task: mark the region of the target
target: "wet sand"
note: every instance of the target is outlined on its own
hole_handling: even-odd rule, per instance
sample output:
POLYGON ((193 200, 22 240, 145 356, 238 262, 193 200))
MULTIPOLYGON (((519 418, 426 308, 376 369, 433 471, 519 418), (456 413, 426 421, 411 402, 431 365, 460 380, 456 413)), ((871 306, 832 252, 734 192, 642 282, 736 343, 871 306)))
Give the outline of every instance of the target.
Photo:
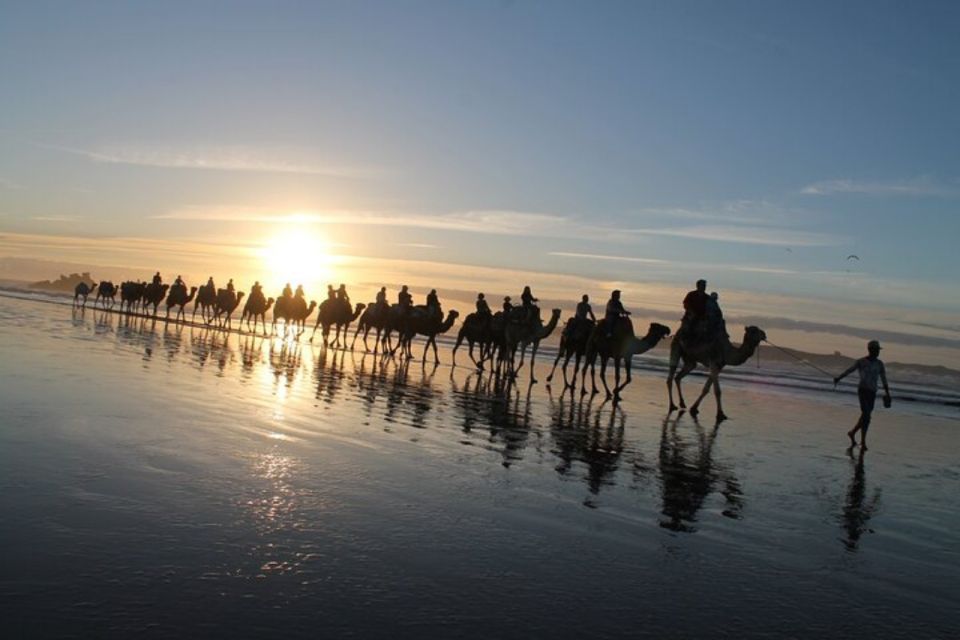
MULTIPOLYGON (((916 403, 876 412, 867 455, 846 451, 846 435, 858 411, 854 397, 739 383, 725 385, 724 406, 732 419, 716 428, 710 399, 698 423, 687 414, 667 416, 664 379, 649 373, 637 374, 620 406, 523 383, 506 391, 464 366, 452 370, 446 348, 436 368, 284 342, 0 298, 0 567, 0 612, 13 637, 202 637, 573 637, 772 637, 954 637, 960 541, 955 497, 960 489, 960 421, 916 403)), ((545 379, 549 363, 538 361, 539 379, 545 379)))

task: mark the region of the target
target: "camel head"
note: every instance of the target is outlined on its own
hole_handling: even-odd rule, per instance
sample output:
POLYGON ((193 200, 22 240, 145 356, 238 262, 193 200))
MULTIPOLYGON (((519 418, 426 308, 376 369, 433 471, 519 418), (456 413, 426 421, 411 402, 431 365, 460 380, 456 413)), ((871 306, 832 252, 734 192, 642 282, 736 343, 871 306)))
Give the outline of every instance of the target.
POLYGON ((749 326, 745 328, 743 343, 758 344, 767 339, 766 333, 758 327, 754 326, 749 326))
POLYGON ((648 335, 652 337, 657 341, 659 341, 671 334, 671 329, 665 325, 654 322, 649 324, 648 335))

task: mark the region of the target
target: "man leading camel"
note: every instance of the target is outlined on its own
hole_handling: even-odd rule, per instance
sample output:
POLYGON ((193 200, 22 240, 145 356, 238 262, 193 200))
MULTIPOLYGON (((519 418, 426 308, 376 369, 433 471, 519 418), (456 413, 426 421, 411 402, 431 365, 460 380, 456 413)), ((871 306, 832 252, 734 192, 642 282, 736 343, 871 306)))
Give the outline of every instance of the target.
POLYGON ((878 341, 872 339, 868 344, 868 356, 859 359, 845 371, 834 379, 834 385, 855 370, 859 373, 858 395, 861 411, 861 415, 854 427, 847 434, 851 442, 851 447, 856 445, 855 434, 861 432, 861 443, 862 450, 867 450, 866 441, 867 431, 869 427, 878 389, 878 378, 883 384, 885 395, 883 400, 884 406, 889 407, 891 403, 891 396, 886 376, 884 363, 879 359, 880 346, 878 341))

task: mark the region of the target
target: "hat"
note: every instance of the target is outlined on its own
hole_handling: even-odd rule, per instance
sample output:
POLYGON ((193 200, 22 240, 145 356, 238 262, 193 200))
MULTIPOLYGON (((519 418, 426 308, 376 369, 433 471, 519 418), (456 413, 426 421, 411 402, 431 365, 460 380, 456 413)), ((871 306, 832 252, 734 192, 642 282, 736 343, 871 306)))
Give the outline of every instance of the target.
POLYGON ((870 341, 869 341, 867 346, 869 351, 869 349, 875 349, 879 350, 882 348, 877 340, 872 340, 870 341))

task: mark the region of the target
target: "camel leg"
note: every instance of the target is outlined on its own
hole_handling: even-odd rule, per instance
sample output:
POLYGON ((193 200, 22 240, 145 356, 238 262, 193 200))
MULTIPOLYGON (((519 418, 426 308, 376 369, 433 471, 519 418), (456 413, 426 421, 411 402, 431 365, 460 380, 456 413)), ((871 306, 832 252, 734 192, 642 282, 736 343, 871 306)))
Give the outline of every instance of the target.
POLYGON ((316 331, 320 324, 320 317, 318 312, 317 322, 316 320, 316 322, 310 337, 309 342, 311 342, 312 343, 315 336, 316 331))
POLYGON ((715 385, 718 375, 718 371, 715 367, 711 367, 708 377, 697 399, 690 408, 690 412, 692 416, 696 416, 699 412, 699 405, 709 392, 711 387, 715 385))
POLYGON ((685 363, 678 374, 675 377, 675 382, 677 390, 680 408, 686 408, 685 400, 682 393, 681 384, 681 380, 687 376, 696 366, 696 362, 689 364, 685 363))
POLYGON ((620 357, 616 356, 614 358, 615 380, 614 390, 613 394, 613 398, 615 403, 619 400, 620 384, 620 369, 621 361, 620 357))
POLYGON ((534 341, 531 353, 530 368, 530 384, 535 384, 538 382, 535 377, 535 362, 536 356, 538 351, 539 341, 534 341))
POLYGON ((631 374, 632 362, 632 358, 626 358, 624 363, 626 376, 626 379, 622 385, 619 385, 615 393, 617 396, 632 380, 631 374))
POLYGON ((716 418, 718 423, 728 419, 722 408, 722 403, 721 398, 722 394, 719 382, 719 369, 714 382, 714 392, 717 404, 717 414, 716 418))
POLYGON ((603 386, 606 393, 606 398, 609 399, 613 396, 608 386, 605 376, 607 366, 608 362, 608 357, 605 356, 601 356, 601 370, 600 375, 603 386))
MULTIPOLYGON (((555 359, 551 370, 549 374, 546 378, 546 381, 548 384, 552 382, 553 377, 558 364, 564 355, 564 349, 561 347, 558 351, 557 355, 555 359)), ((566 374, 565 370, 566 364, 569 360, 569 357, 564 364, 564 382, 566 387, 566 374)))

